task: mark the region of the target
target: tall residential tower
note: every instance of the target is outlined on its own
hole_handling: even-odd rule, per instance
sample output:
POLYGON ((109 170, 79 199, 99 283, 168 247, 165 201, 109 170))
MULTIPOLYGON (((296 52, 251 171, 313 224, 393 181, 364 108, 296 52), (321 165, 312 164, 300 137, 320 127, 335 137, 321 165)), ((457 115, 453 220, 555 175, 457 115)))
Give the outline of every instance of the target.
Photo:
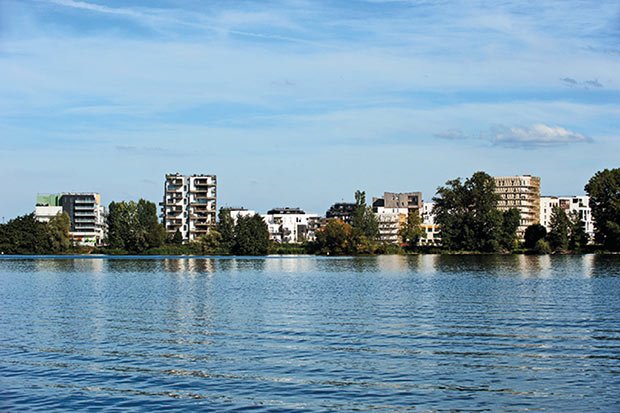
POLYGON ((162 219, 167 233, 172 236, 179 230, 183 240, 188 241, 197 240, 216 225, 216 195, 217 181, 215 175, 193 175, 187 176, 178 174, 167 174, 164 186, 164 198, 162 204, 162 219))
POLYGON ((521 175, 519 176, 504 176, 494 177, 496 188, 496 193, 500 196, 500 200, 498 204, 498 209, 505 211, 511 208, 515 208, 519 210, 521 216, 519 226, 517 232, 518 237, 522 239, 526 228, 533 224, 540 223, 540 177, 528 175, 521 175))

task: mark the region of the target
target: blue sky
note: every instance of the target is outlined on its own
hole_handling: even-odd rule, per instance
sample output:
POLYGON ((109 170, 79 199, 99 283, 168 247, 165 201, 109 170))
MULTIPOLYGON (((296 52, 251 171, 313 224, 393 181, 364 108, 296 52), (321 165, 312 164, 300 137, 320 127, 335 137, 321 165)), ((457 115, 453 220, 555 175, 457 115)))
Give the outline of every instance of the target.
POLYGON ((162 1, 0 0, 0 173, 4 180, 4 195, 0 199, 0 216, 8 218, 31 211, 37 192, 98 191, 106 202, 144 197, 158 203, 161 197, 165 172, 217 173, 220 205, 242 206, 261 211, 277 206, 297 206, 321 214, 335 201, 350 200, 358 187, 372 197, 387 191, 422 191, 427 201, 446 180, 483 170, 495 176, 529 173, 541 176, 543 194, 581 194, 585 183, 596 170, 620 166, 620 4, 616 1, 420 1, 360 0, 338 1, 162 1))

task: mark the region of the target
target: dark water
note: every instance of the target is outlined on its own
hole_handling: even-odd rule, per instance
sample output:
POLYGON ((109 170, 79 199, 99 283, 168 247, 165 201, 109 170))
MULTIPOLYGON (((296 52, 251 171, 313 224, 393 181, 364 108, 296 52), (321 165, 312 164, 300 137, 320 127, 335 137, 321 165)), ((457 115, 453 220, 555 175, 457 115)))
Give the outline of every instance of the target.
POLYGON ((424 256, 330 259, 309 257, 252 259, 30 259, 0 258, 0 410, 69 410, 316 411, 589 411, 620 412, 620 256, 573 256, 551 257, 501 256, 424 256))

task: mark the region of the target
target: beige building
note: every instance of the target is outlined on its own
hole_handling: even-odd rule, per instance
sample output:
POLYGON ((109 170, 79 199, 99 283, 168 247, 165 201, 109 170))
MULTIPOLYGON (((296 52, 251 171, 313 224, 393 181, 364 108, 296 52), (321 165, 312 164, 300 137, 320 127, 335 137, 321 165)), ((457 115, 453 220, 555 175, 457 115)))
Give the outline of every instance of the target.
POLYGON ((216 193, 217 183, 215 175, 196 175, 186 176, 178 174, 168 174, 165 179, 164 190, 164 198, 161 204, 163 222, 167 233, 171 235, 175 234, 177 230, 181 233, 183 240, 193 241, 208 233, 208 231, 216 225, 216 193))
POLYGON ((407 220, 408 214, 413 213, 420 214, 423 205, 421 192, 394 193, 388 192, 384 192, 383 198, 373 198, 372 206, 379 225, 379 237, 382 242, 393 244, 399 244, 401 241, 399 233, 401 228, 406 224, 407 220))
POLYGON ((516 234, 522 239, 526 228, 530 225, 535 224, 540 222, 540 178, 529 175, 520 175, 518 176, 502 176, 494 177, 496 188, 496 193, 500 195, 500 200, 498 204, 498 209, 505 211, 511 208, 517 208, 520 212, 521 218, 519 227, 516 234))

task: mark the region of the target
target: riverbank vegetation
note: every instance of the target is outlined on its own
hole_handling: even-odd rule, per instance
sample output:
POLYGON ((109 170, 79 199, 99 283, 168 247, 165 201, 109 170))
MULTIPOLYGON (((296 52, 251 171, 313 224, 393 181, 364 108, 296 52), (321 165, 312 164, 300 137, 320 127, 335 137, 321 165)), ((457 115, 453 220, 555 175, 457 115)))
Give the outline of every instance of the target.
POLYGON ((424 235, 420 213, 409 213, 399 232, 399 244, 382 243, 379 236, 379 223, 362 190, 355 193, 355 207, 350 224, 336 219, 329 220, 315 231, 315 240, 301 244, 280 244, 269 241, 268 227, 259 215, 241 216, 233 220, 228 210, 220 209, 216 228, 197 240, 185 244, 179 231, 169 236, 158 219, 156 204, 145 200, 113 202, 109 206, 107 219, 108 235, 104 247, 81 247, 73 244, 70 235, 70 218, 63 212, 46 223, 37 221, 33 213, 18 217, 0 225, 0 254, 67 254, 84 253, 164 255, 255 255, 278 254, 365 255, 417 253, 529 253, 534 254, 600 252, 620 252, 620 168, 598 171, 585 186, 590 202, 592 216, 596 224, 595 244, 590 243, 579 214, 568 214, 558 206, 553 209, 549 231, 539 223, 526 228, 523 244, 519 242, 517 235, 520 217, 518 209, 500 211, 493 178, 484 172, 476 172, 470 178, 450 180, 438 188, 434 201, 435 223, 440 226, 442 246, 418 246, 424 235))

